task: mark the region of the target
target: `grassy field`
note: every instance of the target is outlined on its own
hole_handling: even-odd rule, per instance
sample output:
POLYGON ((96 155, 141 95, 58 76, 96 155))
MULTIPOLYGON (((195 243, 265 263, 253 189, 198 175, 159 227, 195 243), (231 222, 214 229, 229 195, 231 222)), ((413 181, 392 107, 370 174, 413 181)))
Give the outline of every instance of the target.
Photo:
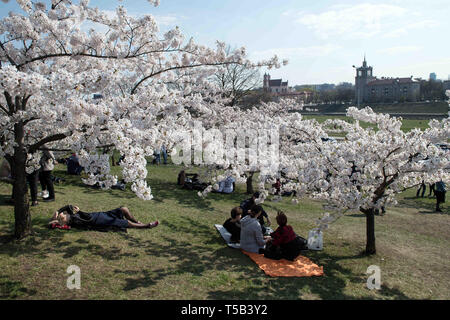
MULTIPOLYGON (((58 166, 55 175, 66 178, 65 182, 56 186, 56 202, 39 204, 31 209, 34 234, 22 241, 11 241, 14 220, 12 206, 6 203, 12 189, 7 185, 0 183, 0 299, 240 299, 450 299, 448 263, 450 259, 450 206, 446 203, 441 214, 434 212, 435 200, 430 198, 415 198, 415 190, 410 190, 399 196, 399 206, 387 208, 387 214, 376 218, 377 255, 368 257, 360 254, 365 247, 365 217, 357 212, 341 218, 324 234, 324 251, 309 252, 305 255, 324 268, 325 276, 306 278, 272 278, 267 276, 242 252, 227 247, 213 225, 224 222, 229 215, 230 209, 246 197, 243 185, 238 185, 238 190, 232 195, 212 194, 204 200, 199 198, 195 192, 179 189, 175 182, 180 167, 149 165, 149 180, 155 199, 147 202, 137 199, 128 187, 126 191, 113 190, 107 191, 93 189, 82 184, 78 177, 65 176, 63 166, 58 166), (52 211, 68 203, 76 204, 86 211, 108 210, 122 205, 126 206, 142 221, 160 220, 161 225, 152 230, 130 230, 127 234, 72 230, 68 231, 47 229, 46 224, 52 211), (382 286, 380 291, 366 289, 366 269, 371 265, 380 265, 382 286), (81 267, 81 290, 70 290, 66 288, 67 269, 71 264, 81 267)), ((279 203, 268 201, 263 205, 274 222, 277 208, 284 210, 296 232, 305 237, 323 211, 320 203, 306 200, 295 206, 287 198, 279 203)))
MULTIPOLYGON (((408 103, 383 103, 373 104, 375 103, 362 104, 361 108, 369 105, 375 112, 380 113, 393 113, 397 114, 401 113, 410 114, 448 114, 448 103, 445 101, 440 101, 438 102, 432 102, 428 103, 424 102, 408 103)), ((321 113, 346 113, 347 108, 351 105, 345 104, 329 104, 327 105, 320 105, 312 107, 321 113)))
MULTIPOLYGON (((415 128, 418 128, 422 130, 429 128, 429 124, 428 126, 430 120, 418 119, 404 119, 402 123, 402 131, 406 132, 410 131, 415 128)), ((304 120, 305 119, 315 119, 320 123, 321 123, 329 119, 339 119, 344 120, 348 122, 353 123, 354 120, 352 118, 341 116, 334 116, 312 115, 303 115, 304 120)), ((359 122, 361 123, 361 127, 365 128, 370 127, 368 126, 374 127, 374 125, 364 122, 359 122)))

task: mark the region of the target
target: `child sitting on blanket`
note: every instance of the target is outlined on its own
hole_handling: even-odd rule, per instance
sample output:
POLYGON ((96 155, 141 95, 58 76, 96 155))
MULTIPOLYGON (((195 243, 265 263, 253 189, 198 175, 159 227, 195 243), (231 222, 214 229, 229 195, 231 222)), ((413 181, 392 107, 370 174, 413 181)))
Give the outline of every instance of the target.
POLYGON ((240 241, 240 237, 241 229, 240 222, 241 216, 243 212, 241 208, 240 207, 236 207, 231 210, 231 218, 227 219, 224 223, 223 225, 226 230, 231 234, 231 242, 233 243, 237 243, 240 241))

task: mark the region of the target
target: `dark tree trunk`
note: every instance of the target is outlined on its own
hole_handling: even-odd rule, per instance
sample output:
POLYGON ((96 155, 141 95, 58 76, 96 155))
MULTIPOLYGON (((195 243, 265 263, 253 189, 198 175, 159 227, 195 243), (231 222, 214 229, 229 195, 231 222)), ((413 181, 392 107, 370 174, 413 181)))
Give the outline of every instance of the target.
POLYGON ((13 191, 14 203, 15 225, 15 237, 18 239, 22 239, 31 233, 31 217, 29 207, 28 191, 26 177, 26 170, 25 172, 27 155, 23 143, 24 130, 22 122, 15 125, 15 137, 18 144, 15 148, 15 150, 12 163, 10 163, 12 176, 14 177, 13 191))
POLYGON ((246 193, 248 194, 252 194, 254 193, 253 188, 253 182, 252 184, 253 180, 252 181, 254 173, 255 172, 251 172, 247 175, 247 179, 246 183, 247 189, 246 193))
POLYGON ((375 220, 374 209, 370 209, 365 212, 366 218, 366 238, 367 236, 366 245, 366 254, 375 254, 376 252, 375 239, 375 220))

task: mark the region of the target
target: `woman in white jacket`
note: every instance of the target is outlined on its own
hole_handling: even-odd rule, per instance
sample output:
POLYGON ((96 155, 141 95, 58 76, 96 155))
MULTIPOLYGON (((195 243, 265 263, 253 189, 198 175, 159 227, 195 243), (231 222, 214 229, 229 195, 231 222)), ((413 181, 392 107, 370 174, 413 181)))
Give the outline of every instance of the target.
POLYGON ((251 208, 250 214, 241 219, 241 236, 240 243, 241 249, 248 252, 257 253, 263 254, 266 243, 271 240, 270 236, 263 236, 258 218, 263 210, 261 206, 256 205, 251 208))
POLYGON ((51 174, 54 167, 55 158, 52 152, 48 149, 44 149, 43 154, 40 160, 41 168, 39 174, 39 178, 43 192, 48 190, 48 197, 43 199, 46 202, 51 201, 55 201, 55 197, 53 181, 52 182, 51 174))

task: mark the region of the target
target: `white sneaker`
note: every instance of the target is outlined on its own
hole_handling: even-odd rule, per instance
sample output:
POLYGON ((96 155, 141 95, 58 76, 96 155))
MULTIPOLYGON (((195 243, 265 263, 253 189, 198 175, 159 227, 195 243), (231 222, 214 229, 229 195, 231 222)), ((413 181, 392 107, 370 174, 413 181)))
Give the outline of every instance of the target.
POLYGON ((43 196, 43 198, 47 198, 49 196, 49 192, 46 190, 44 191, 43 192, 42 198, 43 196))

